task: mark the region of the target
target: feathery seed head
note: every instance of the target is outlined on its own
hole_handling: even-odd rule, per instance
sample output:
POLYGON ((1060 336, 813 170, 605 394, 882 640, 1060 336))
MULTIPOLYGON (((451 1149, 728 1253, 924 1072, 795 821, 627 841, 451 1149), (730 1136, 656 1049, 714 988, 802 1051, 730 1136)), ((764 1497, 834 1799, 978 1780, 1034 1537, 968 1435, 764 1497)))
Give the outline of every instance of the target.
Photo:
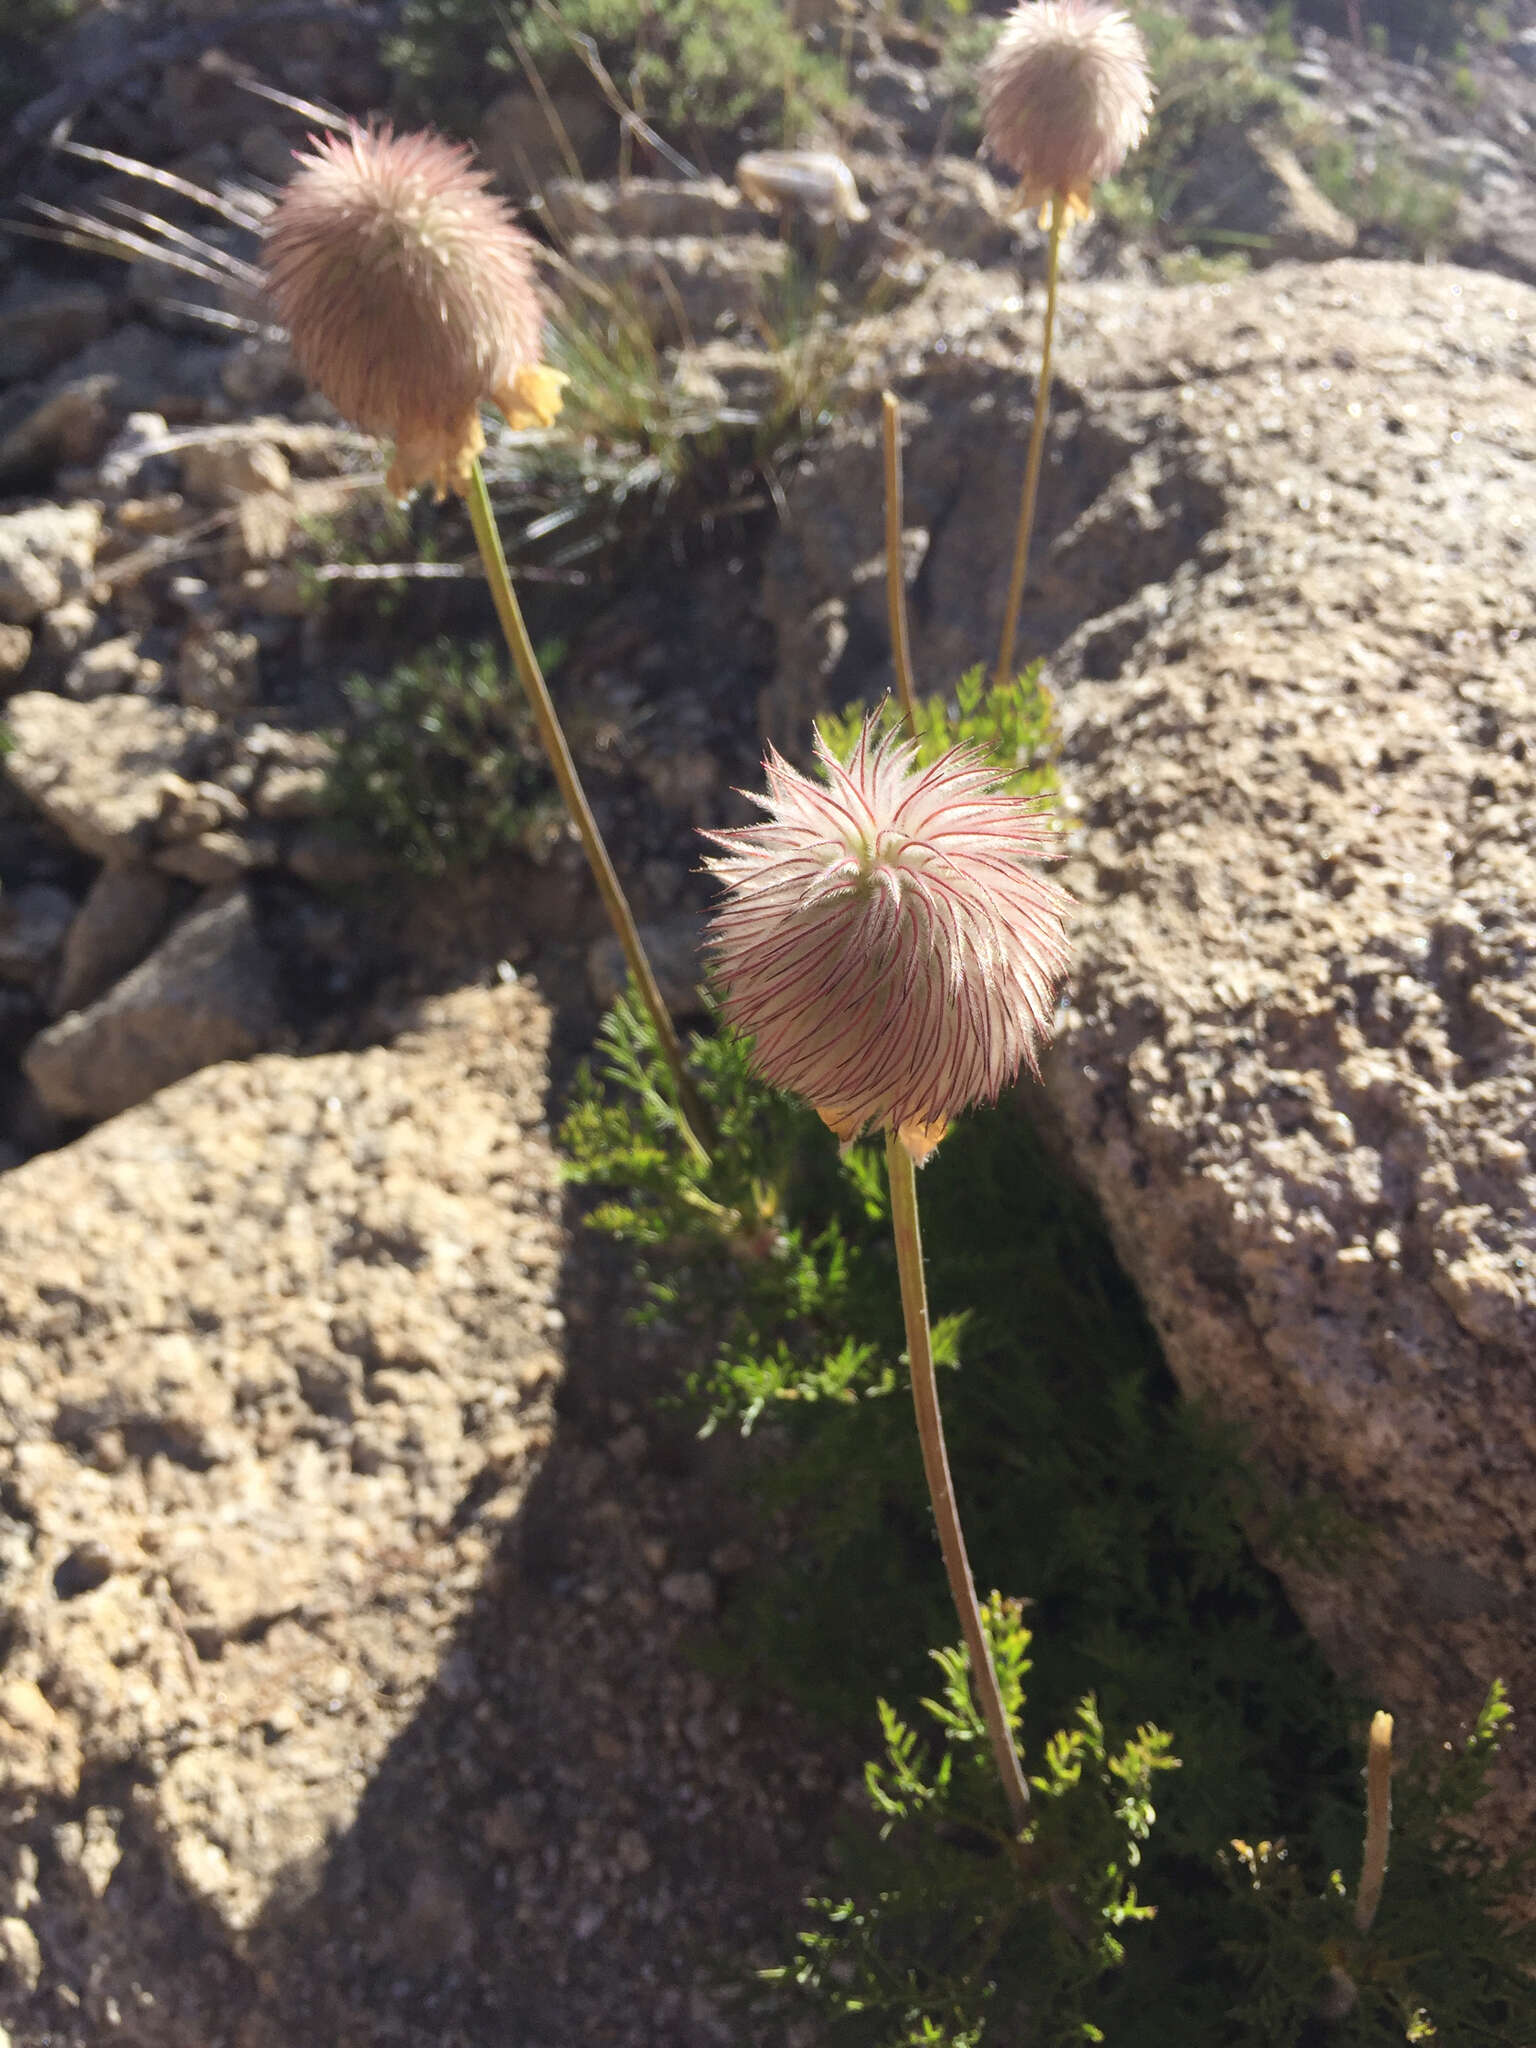
POLYGON ((1008 19, 980 74, 980 98, 986 146, 1020 177, 1023 202, 1043 205, 1060 196, 1070 214, 1089 215, 1093 185, 1116 172, 1146 132, 1153 99, 1145 47, 1139 31, 1123 12, 1101 0, 1022 0, 1008 19))
POLYGON ((346 418, 396 443, 388 484, 399 496, 430 483, 438 495, 463 488, 484 442, 477 415, 481 400, 495 401, 513 426, 550 423, 559 409, 561 376, 539 364, 543 317, 532 269, 532 244, 471 162, 469 150, 430 133, 396 134, 386 125, 313 140, 269 219, 263 258, 270 291, 304 371, 346 418))
POLYGON ((708 941, 730 1022, 754 1037, 757 1067, 773 1084, 802 1094, 845 1142, 872 1127, 894 1130, 915 1159, 928 1156, 956 1114, 978 1100, 993 1100, 1049 1036, 1055 995, 1067 965, 1066 895, 1028 865, 1059 853, 1052 824, 1030 801, 1001 790, 994 770, 973 748, 955 748, 926 770, 917 766, 915 746, 893 734, 880 739, 870 718, 848 764, 840 764, 816 736, 825 783, 801 775, 771 748, 765 766, 770 793, 753 799, 768 813, 768 823, 708 835, 725 853, 706 862, 727 890, 712 918, 708 941))

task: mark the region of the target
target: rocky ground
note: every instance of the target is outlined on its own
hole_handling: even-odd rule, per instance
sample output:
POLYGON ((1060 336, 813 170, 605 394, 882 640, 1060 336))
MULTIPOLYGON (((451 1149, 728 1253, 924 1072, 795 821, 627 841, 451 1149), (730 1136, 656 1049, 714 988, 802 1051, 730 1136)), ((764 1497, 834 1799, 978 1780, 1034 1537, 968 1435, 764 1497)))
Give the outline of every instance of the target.
MULTIPOLYGON (((666 1346, 625 1326, 620 1272, 569 1233, 556 1192, 548 1094, 614 983, 612 953, 569 846, 456 883, 409 887, 336 829, 323 800, 345 674, 399 634, 369 583, 297 574, 306 533, 377 491, 376 455, 301 391, 279 338, 192 327, 168 296, 240 301, 146 259, 128 269, 13 237, 0 247, 0 665, 11 745, 0 795, 0 1442, 0 1785, 0 2026, 13 2044, 702 2044, 740 2037, 711 1960, 779 1950, 853 1763, 778 1707, 718 1688, 689 1655, 753 1558, 736 1463, 653 1404, 666 1346)), ((1530 1094, 1525 657, 1535 224, 1536 8, 1511 5, 1509 42, 1477 56, 1475 106, 1433 65, 1305 32, 1289 73, 1325 117, 1464 186, 1449 253, 1501 276, 1336 260, 1356 239, 1273 138, 1217 182, 1286 267, 1167 290, 1157 255, 1097 225, 1073 251, 1038 569, 1024 630, 1062 692, 1085 936, 1050 1095, 1185 1381, 1255 1427, 1277 1499, 1324 1495, 1376 1535, 1369 1573, 1289 1575, 1303 1612, 1341 1662, 1441 1733, 1498 1667, 1530 1693, 1530 1094)), ((639 908, 686 998, 702 900, 692 828, 725 815, 765 732, 800 748, 812 713, 887 684, 872 394, 889 379, 906 405, 915 654, 928 678, 967 665, 999 608, 1038 316, 1037 235, 951 133, 932 42, 861 23, 853 45, 862 109, 841 141, 870 218, 779 233, 727 183, 540 181, 546 228, 591 275, 634 283, 690 406, 760 414, 779 375, 765 313, 794 253, 816 264, 855 374, 821 432, 760 494, 604 587, 529 583, 536 614, 571 641, 559 688, 639 908)), ((127 10, 89 17, 61 52, 58 97, 12 131, 12 183, 59 206, 129 197, 118 176, 42 150, 46 122, 160 163, 256 212, 301 122, 240 88, 241 76, 364 111, 383 95, 373 17, 313 9, 284 45, 190 10, 147 27, 127 10)), ((412 588, 413 622, 487 631, 472 576, 412 588)), ((514 92, 484 109, 486 155, 527 129, 514 92)), ((1203 31, 1260 27, 1259 9, 1191 2, 1203 31)), ((515 520, 526 446, 495 450, 499 496, 515 520)), ((1505 1788, 1505 1822, 1532 1801, 1529 1748, 1505 1788)), ((449 570, 470 551, 449 515, 432 515, 449 570)))

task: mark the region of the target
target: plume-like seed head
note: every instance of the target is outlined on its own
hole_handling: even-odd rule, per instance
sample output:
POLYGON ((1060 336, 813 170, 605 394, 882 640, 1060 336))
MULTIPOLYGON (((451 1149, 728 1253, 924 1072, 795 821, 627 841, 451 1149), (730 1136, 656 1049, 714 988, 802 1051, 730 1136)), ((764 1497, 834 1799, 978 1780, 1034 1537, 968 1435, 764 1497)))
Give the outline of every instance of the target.
POLYGON ((769 750, 765 824, 707 834, 725 853, 706 863, 727 889, 712 918, 708 941, 729 1021, 754 1037, 756 1065, 770 1082, 803 1095, 843 1141, 873 1127, 895 1130, 914 1158, 926 1157, 957 1113, 978 1100, 993 1100, 1049 1036, 1055 995, 1068 961, 1064 915, 1069 899, 1030 865, 1059 853, 1052 822, 1032 802, 999 789, 995 770, 972 748, 956 748, 926 770, 917 766, 915 746, 894 735, 878 738, 871 718, 846 766, 816 740, 826 781, 811 780, 769 750))
POLYGON ((477 415, 482 399, 495 401, 514 426, 550 423, 559 408, 561 377, 540 364, 543 317, 532 268, 532 245, 463 148, 430 133, 402 134, 353 126, 346 134, 313 140, 270 218, 263 257, 270 292, 307 376, 355 425, 396 442, 388 484, 399 496, 424 483, 437 491, 462 490, 484 442, 477 415))
POLYGON ((1022 0, 1008 19, 980 74, 980 95, 986 147, 1020 177, 1023 202, 1042 205, 1059 196, 1072 214, 1088 215, 1094 184, 1115 173, 1146 133, 1153 99, 1145 47, 1138 30, 1122 11, 1099 0, 1022 0))

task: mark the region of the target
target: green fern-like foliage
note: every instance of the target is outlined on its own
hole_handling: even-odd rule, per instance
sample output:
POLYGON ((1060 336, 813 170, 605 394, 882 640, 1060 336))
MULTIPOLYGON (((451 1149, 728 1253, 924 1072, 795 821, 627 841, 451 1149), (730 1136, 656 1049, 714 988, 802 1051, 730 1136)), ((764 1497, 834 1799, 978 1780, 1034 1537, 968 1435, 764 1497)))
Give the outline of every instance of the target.
POLYGON ((522 696, 489 644, 465 650, 446 640, 400 664, 379 680, 356 676, 344 686, 352 715, 351 729, 341 736, 325 792, 328 814, 344 831, 416 874, 431 877, 482 864, 500 853, 536 850, 553 825, 552 792, 522 696))
MULTIPOLYGON (((1051 795, 1056 785, 1055 764, 1059 750, 1054 698, 1042 677, 1042 664, 1038 659, 1007 684, 990 683, 979 664, 960 677, 950 698, 934 697, 917 700, 916 738, 920 763, 927 766, 955 745, 977 746, 998 766, 1000 783, 1014 794, 1034 797, 1051 795)), ((868 707, 858 703, 817 720, 823 739, 837 758, 846 759, 858 740, 868 707)), ((901 723, 901 713, 892 700, 886 700, 878 712, 883 729, 901 723)))
MULTIPOLYGON (((828 2048, 995 2048, 1102 2039, 1152 2048, 1377 2048, 1412 2039, 1530 2048, 1536 2037, 1532 1942, 1502 1910, 1528 1880, 1521 1860, 1495 1866, 1466 1827, 1503 1709, 1496 1697, 1467 1755, 1439 1775, 1404 1776, 1387 1895, 1368 1938, 1354 1939, 1344 1873, 1359 1866, 1362 1702, 1346 1696, 1248 1548, 1242 1521, 1261 1511, 1239 1438, 1175 1397, 1155 1342, 1087 1198, 1059 1171, 1016 1101, 961 1120, 922 1174, 924 1234, 954 1478, 979 1579, 1028 1597, 1032 1641, 1013 1606, 992 1608, 993 1633, 1037 1806, 1030 1842, 1014 1852, 956 1653, 942 1653, 943 1697, 928 1697, 924 1645, 948 1639, 952 1618, 903 1382, 902 1331, 884 1177, 872 1146, 838 1153, 812 1113, 761 1084, 743 1040, 723 1029, 693 1042, 691 1067, 720 1140, 705 1167, 682 1140, 665 1065, 646 1017, 628 1001, 609 1019, 564 1131, 573 1177, 604 1193, 592 1220, 636 1246, 650 1308, 712 1348, 686 1390, 704 1428, 767 1429, 778 1453, 755 1468, 776 1562, 739 1590, 712 1655, 742 1682, 790 1695, 848 1728, 865 1728, 876 1688, 887 1753, 868 1781, 884 1830, 852 1838, 839 1897, 819 1902, 775 1993, 813 1999, 828 2048), (1150 1783, 1168 1761, 1171 1728, 1181 1763, 1151 1832, 1150 1783), (1323 2025, 1341 1971, 1356 1989, 1350 2012, 1323 2025), (1155 1905, 1118 1969, 1120 1930, 1155 1905), (1115 1750, 1103 1729, 1139 1730, 1115 1750)), ((1031 676, 999 696, 976 675, 919 719, 927 758, 962 736, 1049 781, 1049 699, 1031 676)), ((1264 1516, 1267 1545, 1348 1571, 1363 1539, 1326 1501, 1264 1516)), ((863 713, 855 709, 831 739, 849 745, 863 713)))
MULTIPOLYGON (((932 1652, 942 1678, 940 1696, 921 1700, 927 1739, 885 1699, 877 1704, 885 1757, 866 1766, 866 1788, 879 1827, 846 1837, 843 1861, 855 1883, 844 1896, 808 1901, 816 1923, 799 1935, 795 1961, 764 1973, 765 1981, 813 2008, 830 2039, 867 2048, 974 2048, 985 2039, 1078 2042, 1101 2038, 1089 2016, 1095 1984, 1124 1960, 1123 1932, 1154 1913, 1137 1898, 1134 1879, 1155 1815, 1152 1791, 1157 1772, 1177 1768, 1166 1733, 1146 1726, 1112 1752, 1093 1698, 1080 1701, 1073 1723, 1050 1736, 1031 1780, 1033 1816, 1023 1835, 1012 1835, 970 1684, 967 1652, 961 1645, 932 1652)), ((1020 1726, 1030 1641, 1018 1604, 992 1596, 983 1613, 1010 1725, 1020 1726)))
MULTIPOLYGON (((572 36, 587 37, 631 103, 672 145, 703 155, 719 146, 749 147, 792 142, 845 98, 836 65, 812 52, 793 27, 781 0, 562 0, 558 13, 521 0, 403 0, 398 29, 385 50, 405 112, 470 129, 489 95, 522 79, 509 32, 517 32, 555 95, 578 93, 601 105, 597 88, 573 47, 572 36)), ((587 164, 589 176, 605 167, 587 164)))
POLYGON ((1350 1889, 1341 1870, 1321 1871, 1303 1843, 1235 1840, 1220 1860, 1232 1896, 1230 1955, 1243 1985, 1241 2042, 1259 2045, 1298 2039, 1330 1990, 1340 2011, 1328 2040, 1374 2048, 1402 2042, 1476 2043, 1525 2048, 1536 2020, 1536 1929, 1507 1917, 1507 1909, 1536 1872, 1536 1845, 1496 1862, 1470 1823, 1497 1753, 1499 1728, 1511 1712, 1502 1684, 1495 1681, 1466 1744, 1446 1762, 1415 1758, 1399 1782, 1389 1871, 1379 1911, 1366 1932, 1356 1927, 1350 1889))

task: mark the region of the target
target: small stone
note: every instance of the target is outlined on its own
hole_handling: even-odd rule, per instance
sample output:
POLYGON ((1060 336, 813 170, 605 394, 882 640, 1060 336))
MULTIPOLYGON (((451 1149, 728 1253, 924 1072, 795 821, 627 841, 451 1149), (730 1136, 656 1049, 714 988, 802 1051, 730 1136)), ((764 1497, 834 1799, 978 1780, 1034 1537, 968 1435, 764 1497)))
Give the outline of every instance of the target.
POLYGON ((42 1975, 42 1952, 37 1936, 27 1921, 15 1916, 0 1917, 0 1977, 10 1976, 29 1994, 37 1990, 42 1975))
POLYGON ((272 866, 278 861, 277 843, 265 835, 247 837, 232 831, 213 831, 168 847, 155 855, 155 864, 163 871, 207 889, 224 889, 257 869, 272 866))
POLYGON ((62 1117, 98 1121, 142 1101, 171 1082, 222 1060, 248 1058, 272 1043, 282 1025, 273 966, 258 933, 248 896, 241 890, 189 917, 133 972, 90 1008, 67 1014, 33 1040, 24 1057, 24 1069, 46 1106, 62 1117))
POLYGON ((107 397, 113 380, 105 375, 75 379, 43 400, 0 437, 0 484, 19 484, 30 478, 39 480, 65 465, 89 463, 101 452, 110 436, 114 416, 107 397))
POLYGON ((287 493, 292 477, 286 456, 276 443, 226 438, 184 448, 180 460, 184 488, 188 496, 220 504, 236 504, 240 498, 253 493, 287 493))
POLYGON ((34 636, 25 626, 0 624, 0 687, 18 678, 30 658, 34 636))
POLYGON ((100 1900, 105 1894, 123 1854, 117 1831, 122 1815, 115 1809, 95 1806, 87 1809, 82 1821, 63 1822, 53 1830, 54 1847, 63 1868, 73 1874, 89 1897, 100 1900))
POLYGON ((672 1572, 663 1578, 658 1589, 663 1600, 690 1613, 703 1616, 712 1613, 716 1607, 717 1594, 715 1582, 709 1573, 701 1570, 672 1572))
POLYGON ((223 718, 251 705, 257 697, 259 645, 255 635, 221 628, 204 635, 189 635, 183 644, 174 675, 177 694, 184 706, 208 710, 223 718))
POLYGON ((18 1678, 0 1682, 0 1779, 10 1796, 72 1799, 78 1790, 81 1764, 80 1745, 70 1722, 58 1714, 34 1681, 18 1678))
POLYGON ((12 697, 5 714, 14 745, 2 764, 5 776, 83 853, 106 860, 129 858, 152 841, 162 810, 157 773, 196 773, 217 728, 207 712, 158 704, 134 695, 110 695, 86 706, 49 692, 33 690, 12 697))
POLYGON ((97 625, 97 612, 83 598, 69 599, 45 613, 36 629, 36 649, 41 663, 51 670, 58 670, 89 644, 97 625))
POLYGON ((67 507, 44 505, 0 516, 0 621, 25 625, 87 588, 102 530, 101 508, 88 502, 67 507))
POLYGON ((152 672, 153 682, 159 679, 159 664, 146 661, 141 657, 135 635, 122 635, 98 643, 76 656, 63 677, 63 693, 77 701, 92 701, 103 696, 130 693, 145 683, 147 670, 152 672))
POLYGON ((615 1854, 621 1869, 627 1874, 633 1876, 642 1875, 651 1868, 653 1859, 647 1843, 637 1830, 631 1828, 620 1831, 615 1844, 615 1854))
POLYGON ((32 884, 0 894, 0 982, 43 992, 51 986, 62 947, 76 914, 76 900, 52 884, 32 884))
POLYGON ((176 895, 173 884, 152 869, 137 865, 108 864, 99 871, 65 938, 54 1004, 55 1014, 85 1007, 116 981, 138 964, 163 934, 171 918, 176 895))

